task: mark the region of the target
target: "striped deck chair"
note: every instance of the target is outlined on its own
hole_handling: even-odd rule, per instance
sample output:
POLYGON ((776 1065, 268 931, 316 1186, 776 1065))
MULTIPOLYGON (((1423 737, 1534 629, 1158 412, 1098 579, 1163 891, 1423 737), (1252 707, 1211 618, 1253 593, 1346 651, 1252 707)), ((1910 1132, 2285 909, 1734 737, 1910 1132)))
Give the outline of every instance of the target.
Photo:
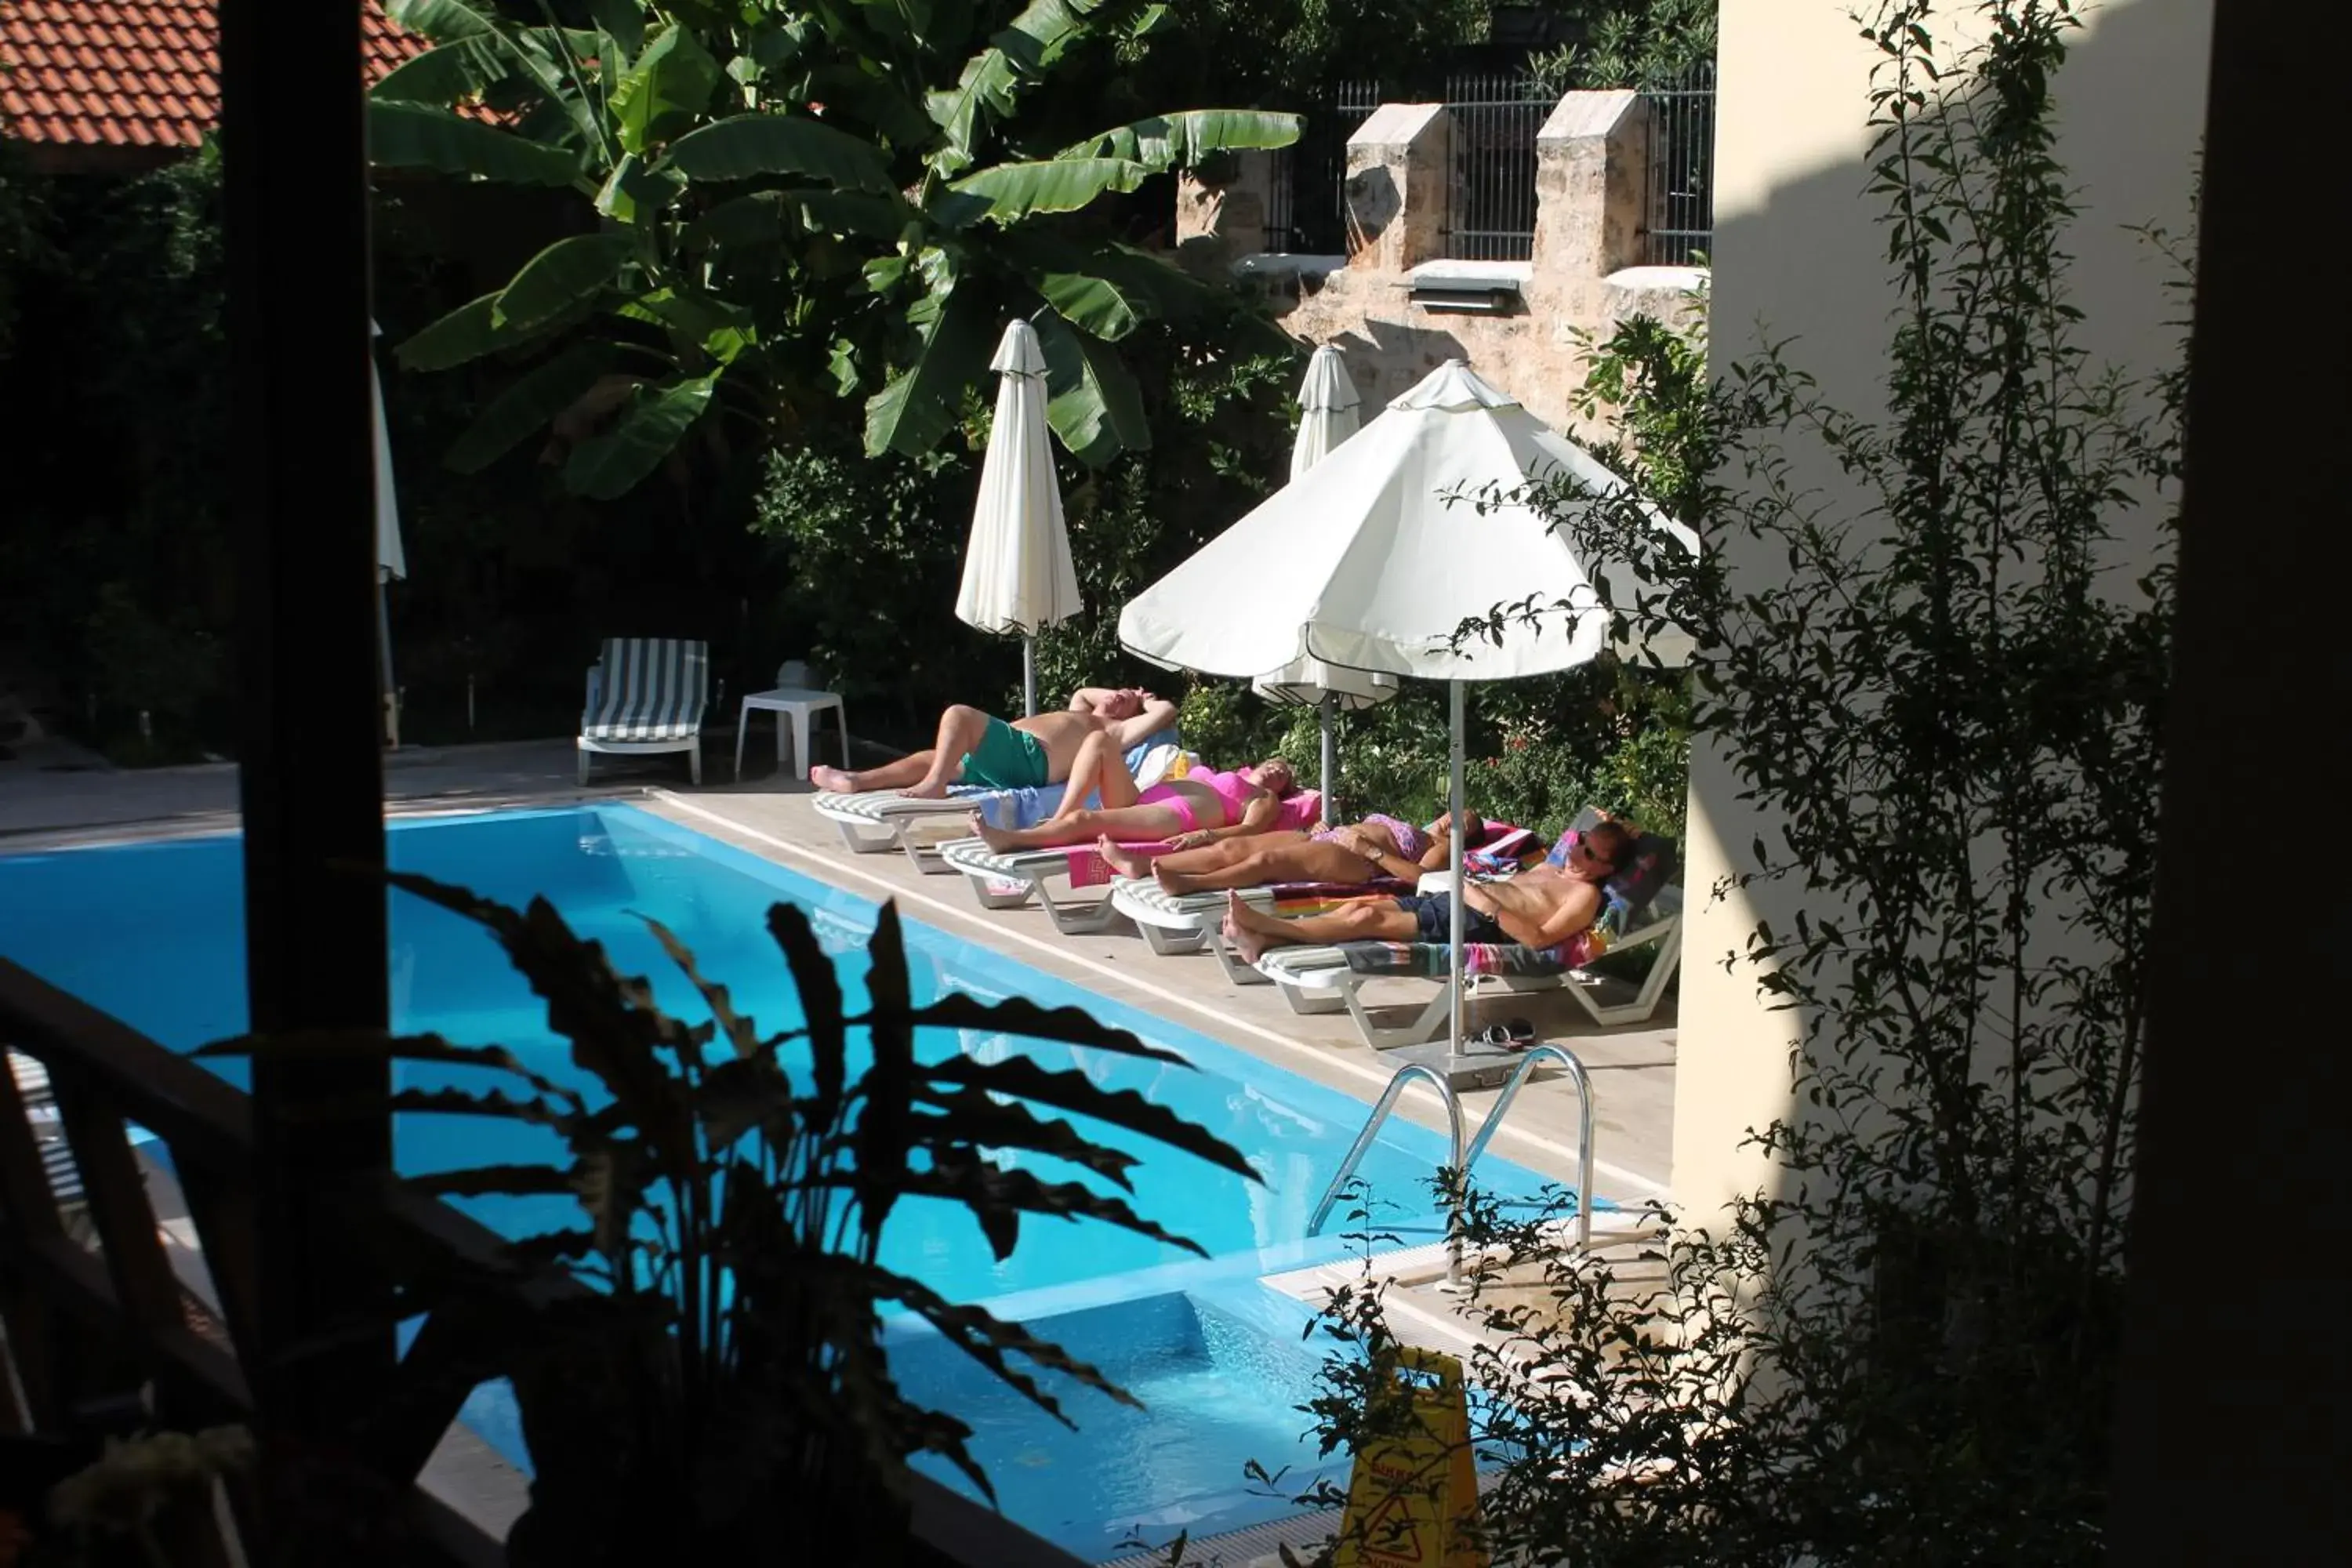
POLYGON ((33 1132, 54 1199, 68 1215, 78 1212, 86 1203, 81 1179, 68 1145, 47 1070, 37 1058, 13 1049, 0 1049, 5 1055, 30 1128, 33 1132))
POLYGON ((580 784, 589 783, 592 754, 641 754, 687 752, 692 782, 700 784, 700 730, 709 695, 709 645, 700 639, 605 638, 599 660, 587 673, 585 706, 578 742, 580 784))

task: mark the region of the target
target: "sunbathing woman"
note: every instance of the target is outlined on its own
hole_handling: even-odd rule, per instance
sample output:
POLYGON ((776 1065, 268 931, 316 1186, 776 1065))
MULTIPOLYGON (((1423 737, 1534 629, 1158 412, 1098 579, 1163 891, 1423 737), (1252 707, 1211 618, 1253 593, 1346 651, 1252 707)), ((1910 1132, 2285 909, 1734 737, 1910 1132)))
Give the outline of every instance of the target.
POLYGON ((1060 809, 1047 821, 1023 831, 994 828, 974 813, 972 830, 997 852, 1088 844, 1102 836, 1125 842, 1160 841, 1188 848, 1273 830, 1297 828, 1312 820, 1317 797, 1298 793, 1291 768, 1278 758, 1229 773, 1198 771, 1139 792, 1112 736, 1090 734, 1080 747, 1060 809), (1089 794, 1099 795, 1099 808, 1082 807, 1089 794))
MULTIPOLYGON (((1441 819, 1433 835, 1391 816, 1371 815, 1359 824, 1305 831, 1271 833, 1159 856, 1140 854, 1104 839, 1096 847, 1105 860, 1129 877, 1153 876, 1169 893, 1254 887, 1283 882, 1306 882, 1360 886, 1384 876, 1412 882, 1423 872, 1444 868, 1451 858, 1446 819, 1441 819)), ((1484 826, 1474 816, 1470 824, 1473 843, 1484 834, 1484 826)))

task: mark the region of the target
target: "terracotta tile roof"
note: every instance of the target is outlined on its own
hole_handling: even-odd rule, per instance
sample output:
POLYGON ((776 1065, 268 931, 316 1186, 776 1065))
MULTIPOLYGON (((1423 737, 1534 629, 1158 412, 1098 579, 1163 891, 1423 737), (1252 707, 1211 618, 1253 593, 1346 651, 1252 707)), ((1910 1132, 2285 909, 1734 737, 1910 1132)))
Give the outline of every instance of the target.
MULTIPOLYGON (((217 121, 216 22, 213 0, 0 0, 0 132, 32 142, 68 146, 194 149, 217 121)), ((366 79, 370 85, 426 47, 423 40, 389 22, 377 0, 365 0, 362 21, 366 79)))

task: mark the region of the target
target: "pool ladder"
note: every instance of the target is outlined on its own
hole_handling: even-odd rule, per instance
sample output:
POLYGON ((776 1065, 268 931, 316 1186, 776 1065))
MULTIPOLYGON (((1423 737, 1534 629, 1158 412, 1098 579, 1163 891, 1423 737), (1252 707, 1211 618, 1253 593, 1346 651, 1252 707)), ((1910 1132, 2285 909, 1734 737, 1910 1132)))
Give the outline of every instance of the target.
MULTIPOLYGON (((1527 1079, 1544 1058, 1557 1059, 1568 1071, 1577 1091, 1579 1105, 1576 1246, 1580 1251, 1591 1247, 1594 1117, 1591 1079, 1581 1061, 1565 1047, 1545 1041, 1528 1048, 1508 1078, 1474 1140, 1465 1146, 1462 1105, 1448 1076, 1432 1064, 1415 1062, 1400 1068, 1373 1109, 1314 1212, 1307 1232, 1311 1237, 1318 1234, 1410 1081, 1425 1077, 1446 1108, 1450 1132, 1451 1164, 1458 1182, 1466 1182, 1469 1172, 1486 1149, 1527 1079)), ((1449 1279, 1459 1279, 1459 1226, 1449 1225, 1449 1279)))

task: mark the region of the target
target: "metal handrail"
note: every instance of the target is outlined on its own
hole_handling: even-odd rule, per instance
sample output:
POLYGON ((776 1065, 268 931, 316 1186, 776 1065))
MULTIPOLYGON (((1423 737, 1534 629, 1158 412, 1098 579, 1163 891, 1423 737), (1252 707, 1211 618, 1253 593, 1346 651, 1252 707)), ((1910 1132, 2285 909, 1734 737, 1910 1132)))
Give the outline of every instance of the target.
POLYGON ((1593 1170, 1594 1111, 1590 1077, 1580 1058, 1563 1046, 1543 1041, 1530 1047, 1507 1079, 1460 1164, 1461 1179, 1466 1183, 1470 1169, 1486 1149, 1518 1092, 1539 1061, 1548 1056, 1558 1059, 1568 1070, 1575 1085, 1580 1101, 1578 1159, 1577 1248, 1588 1249, 1591 1242, 1593 1170))
POLYGON ((1372 1110, 1312 1215, 1307 1230, 1309 1237, 1318 1235, 1341 1193, 1374 1142, 1379 1130, 1392 1110, 1407 1083, 1416 1076, 1427 1078, 1446 1107, 1451 1132, 1451 1167, 1458 1172, 1465 1166, 1464 1130, 1459 1100, 1447 1078, 1436 1068, 1424 1063, 1411 1063, 1399 1069, 1372 1110))

